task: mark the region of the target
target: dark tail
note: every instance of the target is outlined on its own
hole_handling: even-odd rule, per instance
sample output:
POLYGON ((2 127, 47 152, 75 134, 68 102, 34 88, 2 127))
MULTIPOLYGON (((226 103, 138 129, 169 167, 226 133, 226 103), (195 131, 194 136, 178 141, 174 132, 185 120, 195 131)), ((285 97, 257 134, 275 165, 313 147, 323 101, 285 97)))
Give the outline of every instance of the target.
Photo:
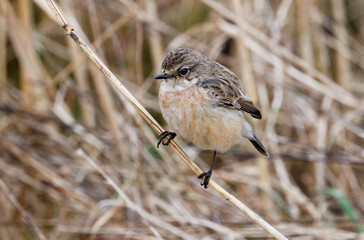
POLYGON ((259 152, 267 157, 269 157, 268 151, 266 149, 260 141, 254 136, 254 138, 253 139, 249 139, 249 140, 259 152))

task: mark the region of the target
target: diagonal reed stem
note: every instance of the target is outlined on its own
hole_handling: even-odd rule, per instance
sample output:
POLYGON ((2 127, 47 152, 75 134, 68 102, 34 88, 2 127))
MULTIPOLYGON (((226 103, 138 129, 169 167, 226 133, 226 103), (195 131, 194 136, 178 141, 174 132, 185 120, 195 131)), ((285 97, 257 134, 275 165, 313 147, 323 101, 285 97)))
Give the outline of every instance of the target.
MULTIPOLYGON (((54 0, 45 0, 51 10, 58 20, 68 36, 70 36, 76 43, 104 74, 111 83, 135 108, 142 116, 149 125, 160 135, 164 130, 149 113, 115 76, 95 54, 79 37, 69 25, 53 1, 54 0)), ((234 206, 275 238, 280 240, 287 239, 279 232, 244 204, 211 179, 209 182, 209 186, 216 190, 221 195, 234 206)), ((203 172, 186 154, 177 144, 173 139, 170 144, 172 148, 192 171, 197 175, 199 175, 203 172)))

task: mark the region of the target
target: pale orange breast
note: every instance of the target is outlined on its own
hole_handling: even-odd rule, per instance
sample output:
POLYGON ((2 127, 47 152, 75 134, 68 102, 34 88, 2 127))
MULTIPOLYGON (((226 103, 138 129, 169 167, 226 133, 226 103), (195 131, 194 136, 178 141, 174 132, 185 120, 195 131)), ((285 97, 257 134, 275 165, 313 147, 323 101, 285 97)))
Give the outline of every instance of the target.
POLYGON ((163 116, 170 127, 184 139, 191 142, 200 148, 214 150, 222 152, 227 150, 240 139, 244 130, 244 117, 241 112, 228 109, 221 107, 217 107, 207 95, 204 89, 194 86, 183 91, 175 92, 170 92, 164 91, 161 87, 159 94, 159 102, 163 116))

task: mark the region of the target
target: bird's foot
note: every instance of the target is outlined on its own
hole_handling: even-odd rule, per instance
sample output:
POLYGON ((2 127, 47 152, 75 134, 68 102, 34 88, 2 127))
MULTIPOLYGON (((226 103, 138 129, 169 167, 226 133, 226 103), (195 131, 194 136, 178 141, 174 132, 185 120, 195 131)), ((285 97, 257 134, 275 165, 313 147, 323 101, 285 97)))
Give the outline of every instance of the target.
POLYGON ((164 132, 160 134, 160 138, 157 144, 157 148, 159 148, 159 146, 162 142, 162 145, 168 146, 168 145, 172 139, 174 139, 176 135, 176 133, 168 131, 164 131, 164 132))
POLYGON ((212 174, 212 172, 211 168, 208 172, 204 172, 198 176, 199 180, 200 178, 204 178, 203 182, 201 184, 202 187, 203 185, 206 190, 208 186, 208 184, 212 174))

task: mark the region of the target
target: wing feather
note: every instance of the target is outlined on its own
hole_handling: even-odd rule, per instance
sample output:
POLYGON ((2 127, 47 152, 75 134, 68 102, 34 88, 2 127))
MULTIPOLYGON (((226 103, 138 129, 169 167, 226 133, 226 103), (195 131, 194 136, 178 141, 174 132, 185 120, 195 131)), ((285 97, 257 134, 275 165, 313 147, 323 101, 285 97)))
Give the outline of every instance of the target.
POLYGON ((253 103, 243 90, 240 89, 238 85, 234 82, 233 84, 229 83, 226 79, 219 78, 215 78, 207 79, 200 82, 199 86, 203 88, 207 91, 208 96, 217 101, 217 106, 231 109, 240 110, 249 113, 253 117, 258 119, 262 118, 261 114, 259 110, 253 103))

